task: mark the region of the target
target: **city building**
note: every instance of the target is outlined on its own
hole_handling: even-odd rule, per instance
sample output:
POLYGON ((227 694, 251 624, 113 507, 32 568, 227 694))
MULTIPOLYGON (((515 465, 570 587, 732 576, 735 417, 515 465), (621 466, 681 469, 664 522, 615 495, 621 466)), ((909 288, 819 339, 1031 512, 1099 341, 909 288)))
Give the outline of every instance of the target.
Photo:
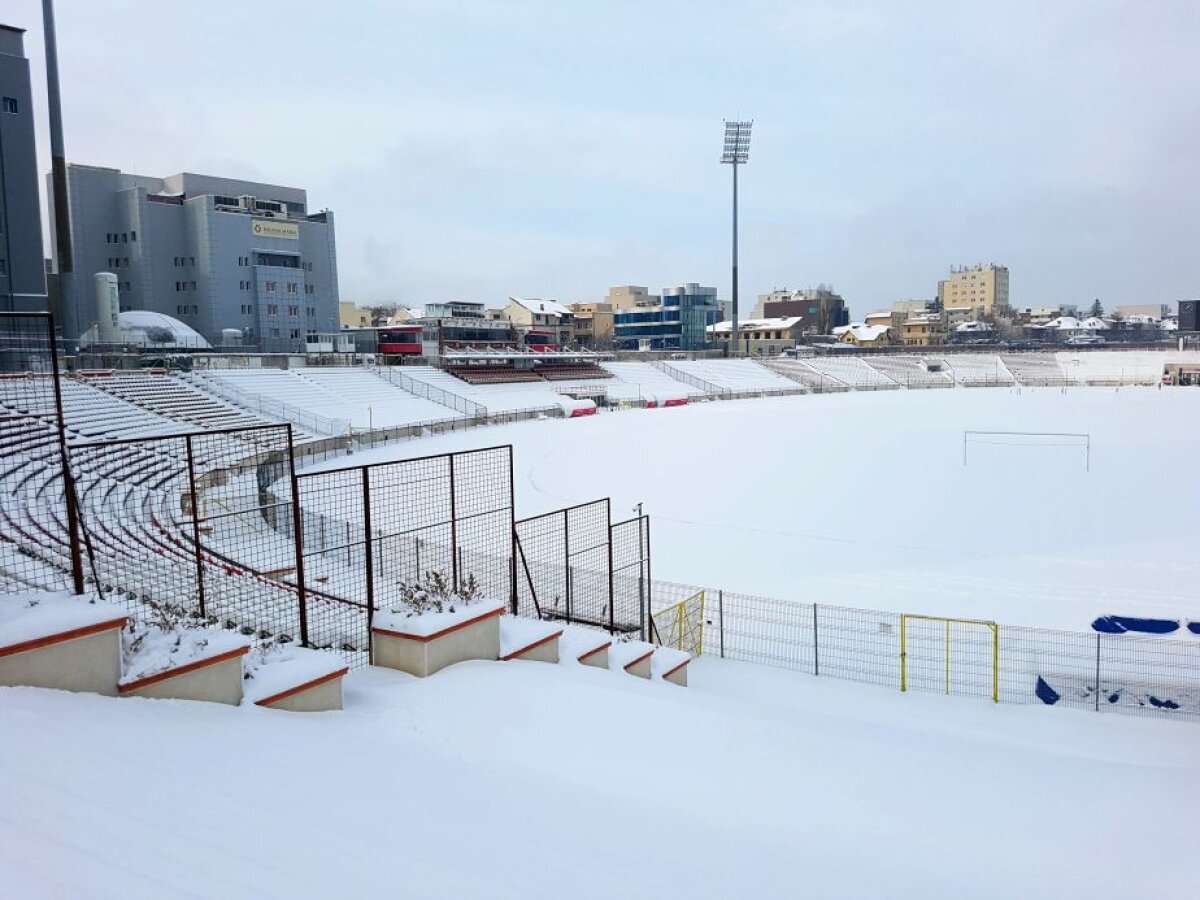
POLYGON ((333 212, 310 213, 304 189, 185 173, 162 178, 133 175, 114 169, 72 164, 66 169, 75 272, 60 282, 60 315, 65 337, 75 339, 96 320, 92 274, 104 271, 117 275, 121 309, 160 312, 184 322, 215 345, 227 345, 235 335, 241 346, 265 352, 304 352, 308 333, 332 333, 339 329, 339 305, 333 212))
POLYGON ((552 301, 511 297, 503 312, 504 318, 521 329, 526 349, 556 349, 568 346, 573 339, 573 314, 565 305, 552 301))
POLYGON ((1164 304, 1130 304, 1117 306, 1114 311, 1115 317, 1127 320, 1139 319, 1149 321, 1160 321, 1169 317, 1171 313, 1170 305, 1164 304))
POLYGON ((720 312, 716 287, 703 287, 696 283, 687 283, 681 286, 663 289, 660 303, 617 309, 614 313, 614 340, 619 349, 635 350, 704 349, 708 340, 707 328, 718 321, 720 312))
MULTIPOLYGON (((785 349, 794 347, 801 342, 803 334, 803 319, 799 317, 785 317, 770 319, 749 319, 739 322, 739 341, 743 353, 754 356, 777 356, 785 349)), ((731 338, 732 328, 732 321, 721 321, 707 328, 709 340, 723 347, 728 347, 731 338)))
POLYGON ((849 324, 849 311, 843 298, 827 285, 820 285, 815 288, 793 290, 777 289, 759 296, 751 317, 756 318, 798 317, 803 319, 805 333, 830 334, 832 329, 849 324))
POLYGON ((909 315, 900 326, 901 342, 906 346, 928 346, 945 344, 947 335, 946 321, 942 314, 936 313, 921 313, 909 315))
POLYGON ((629 285, 611 287, 604 302, 611 305, 615 311, 658 307, 663 299, 658 295, 651 295, 646 287, 629 285))
POLYGON ((609 302, 600 303, 574 303, 565 305, 571 311, 573 320, 572 339, 575 344, 590 349, 609 349, 614 343, 614 307, 609 302))
POLYGON ((469 301, 451 301, 443 303, 434 303, 426 304, 424 308, 424 317, 432 319, 486 319, 488 311, 483 302, 469 301))
MULTIPOLYGON (((517 346, 517 333, 512 322, 495 314, 499 311, 486 308, 485 303, 472 301, 452 301, 445 303, 425 304, 423 315, 411 323, 421 326, 422 353, 429 357, 439 357, 447 350, 487 349, 502 350, 514 350, 517 346)), ((411 348, 402 352, 412 353, 411 348)))
POLYGON ((46 311, 48 307, 46 274, 39 199, 35 137, 29 63, 24 52, 24 30, 0 23, 0 311, 46 311))
POLYGON ((1007 267, 992 264, 980 265, 952 267, 950 277, 938 282, 938 300, 944 309, 955 307, 970 307, 978 315, 996 315, 1009 310, 1009 272, 1007 267))

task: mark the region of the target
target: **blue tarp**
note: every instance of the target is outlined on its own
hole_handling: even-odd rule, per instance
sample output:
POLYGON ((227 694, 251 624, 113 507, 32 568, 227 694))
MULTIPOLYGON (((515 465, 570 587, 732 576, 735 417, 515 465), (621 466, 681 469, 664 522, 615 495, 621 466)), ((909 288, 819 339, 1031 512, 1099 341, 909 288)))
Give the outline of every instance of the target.
MULTIPOLYGON (((1178 630, 1180 626, 1178 621, 1173 620, 1141 618, 1124 616, 1102 616, 1093 621, 1092 628, 1096 631, 1108 634, 1121 634, 1132 631, 1153 634, 1168 634, 1178 630)), ((1200 629, 1193 632, 1200 633, 1200 629)))
POLYGON ((1037 682, 1035 690, 1036 695, 1047 705, 1054 705, 1060 698, 1060 694, 1053 689, 1043 678, 1039 676, 1037 682))
POLYGON ((1191 633, 1200 635, 1200 622, 1188 622, 1187 628, 1191 633))

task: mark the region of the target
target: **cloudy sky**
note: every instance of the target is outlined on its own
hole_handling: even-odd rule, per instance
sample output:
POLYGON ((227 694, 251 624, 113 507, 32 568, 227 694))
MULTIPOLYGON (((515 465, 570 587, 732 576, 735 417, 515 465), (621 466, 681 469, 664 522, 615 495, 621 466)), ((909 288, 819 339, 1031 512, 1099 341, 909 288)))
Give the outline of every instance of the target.
MULTIPOLYGON (((408 304, 449 299, 500 301, 509 294, 576 300, 599 300, 611 284, 667 285, 696 280, 729 293, 729 168, 718 165, 723 117, 755 119, 751 163, 741 174, 742 298, 779 286, 836 285, 858 315, 901 298, 930 297, 951 264, 994 261, 1010 266, 1013 304, 1168 302, 1200 294, 1200 262, 1194 224, 1200 211, 1200 4, 1193 0, 1081 0, 746 2, 385 0, 187 0, 57 0, 67 155, 73 161, 157 175, 194 171, 305 187, 312 207, 336 211, 342 298, 408 304)), ((27 30, 37 98, 45 97, 40 2, 7 0, 2 19, 27 30)), ((39 149, 48 170, 48 141, 43 120, 39 149)))

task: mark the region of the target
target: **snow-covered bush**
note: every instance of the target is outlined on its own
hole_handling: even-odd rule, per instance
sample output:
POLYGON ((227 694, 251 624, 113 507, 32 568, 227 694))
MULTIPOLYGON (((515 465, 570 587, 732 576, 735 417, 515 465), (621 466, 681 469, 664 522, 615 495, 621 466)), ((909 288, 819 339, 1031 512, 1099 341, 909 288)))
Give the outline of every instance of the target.
POLYGON ((442 571, 428 571, 423 580, 411 582, 399 582, 397 586, 399 598, 390 610, 395 613, 406 613, 409 617, 431 613, 455 612, 458 606, 468 606, 480 599, 480 588, 473 574, 469 575, 455 590, 442 571))

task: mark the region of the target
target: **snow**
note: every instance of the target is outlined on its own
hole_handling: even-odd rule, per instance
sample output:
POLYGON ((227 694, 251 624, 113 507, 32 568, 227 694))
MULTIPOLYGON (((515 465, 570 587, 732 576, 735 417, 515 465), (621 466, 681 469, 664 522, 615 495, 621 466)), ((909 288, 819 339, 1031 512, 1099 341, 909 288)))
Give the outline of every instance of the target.
POLYGON ((147 703, 27 688, 0 688, 0 883, 10 897, 378 897, 443 898, 758 897, 1064 898, 1195 898, 1195 838, 1189 815, 1200 803, 1200 765, 1193 726, 1039 707, 1007 707, 926 695, 906 695, 708 658, 691 663, 688 690, 588 667, 464 663, 424 680, 375 669, 345 678, 345 711, 336 715, 257 715, 219 704, 147 703))
POLYGON ((516 617, 506 614, 500 621, 500 656, 505 657, 523 650, 563 631, 565 626, 557 623, 516 617))
MULTIPOLYGON (((998 388, 966 390, 858 392, 700 404, 671 411, 634 410, 565 423, 555 420, 520 423, 422 440, 421 454, 513 442, 519 518, 610 495, 616 519, 640 502, 653 518, 654 578, 765 596, 849 607, 963 616, 1016 624, 1086 631, 1094 617, 1115 614, 1200 619, 1200 565, 1193 550, 1200 540, 1200 482, 1187 476, 1200 440, 1200 391, 1184 388, 998 388), (963 430, 1077 432, 1092 436, 1091 472, 1086 471, 1081 447, 971 445, 967 466, 963 464, 963 430)), ((411 448, 389 448, 355 456, 359 463, 413 456, 411 448)), ((1089 360, 1108 354, 1079 354, 1089 360)))
POLYGON ((689 654, 683 651, 664 646, 656 647, 651 660, 651 674, 655 677, 661 677, 688 662, 691 658, 689 654))
POLYGON ((655 649, 654 645, 644 641, 632 640, 627 641, 617 640, 611 646, 609 652, 610 669, 619 670, 637 661, 655 649))
POLYGON ((416 637, 428 637, 458 625, 505 609, 507 605, 504 601, 483 599, 468 603, 456 599, 452 604, 454 611, 417 613, 402 607, 376 612, 373 621, 373 627, 404 635, 416 637))
POLYGON ((65 632, 123 619, 126 614, 125 610, 112 604, 92 601, 88 597, 75 595, 67 591, 52 592, 28 592, 0 595, 0 649, 48 637, 65 632))
POLYGON ((293 644, 272 643, 254 647, 244 659, 243 664, 245 676, 243 705, 251 705, 301 685, 344 670, 347 664, 339 656, 333 653, 302 648, 293 644))
POLYGON ((133 625, 122 633, 123 652, 123 673, 121 684, 131 684, 147 677, 192 663, 212 658, 231 651, 252 646, 252 641, 234 631, 205 628, 180 628, 164 630, 151 626, 133 625))
POLYGON ((611 644, 612 640, 607 633, 577 626, 565 626, 559 643, 560 657, 560 663, 575 663, 582 657, 611 644))

